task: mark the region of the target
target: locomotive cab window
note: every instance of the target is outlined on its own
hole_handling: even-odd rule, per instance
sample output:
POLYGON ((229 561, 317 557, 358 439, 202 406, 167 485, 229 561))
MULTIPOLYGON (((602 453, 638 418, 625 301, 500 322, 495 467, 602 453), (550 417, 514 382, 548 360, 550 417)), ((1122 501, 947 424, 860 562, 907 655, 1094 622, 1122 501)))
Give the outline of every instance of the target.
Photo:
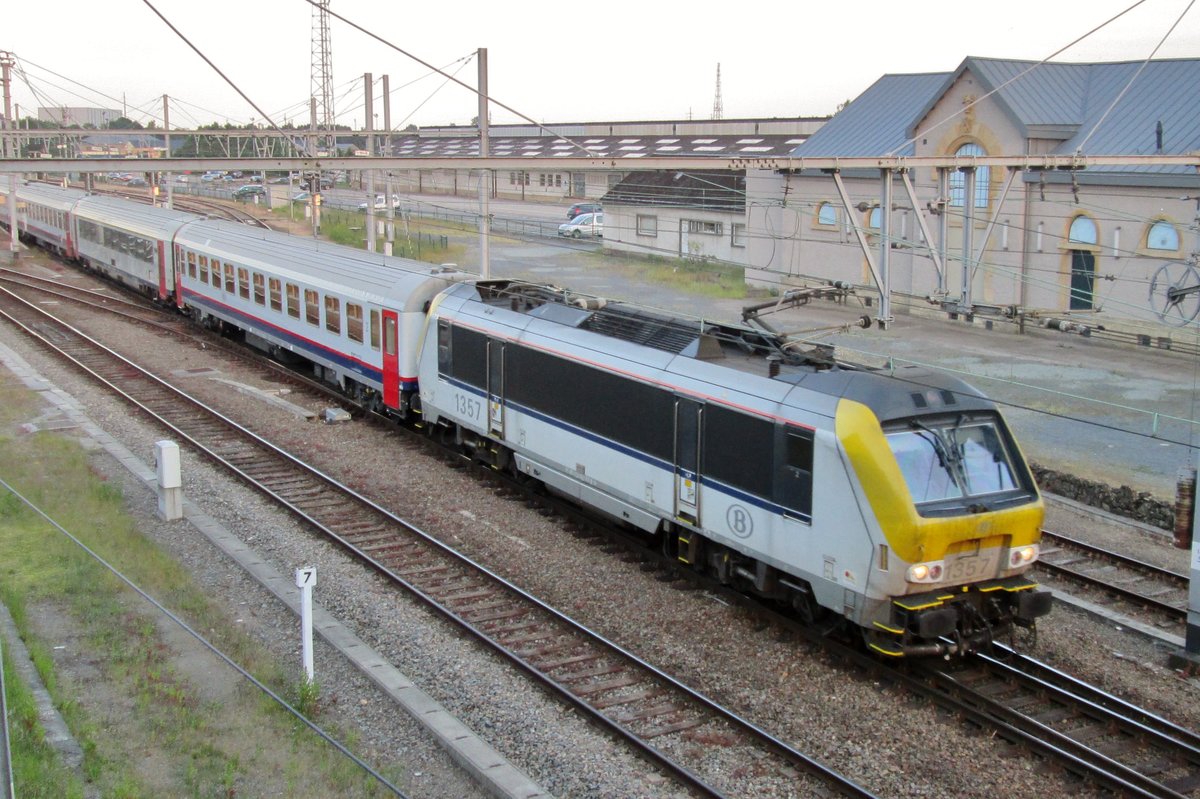
POLYGON ((888 431, 887 439, 914 502, 921 513, 938 515, 989 508, 1024 489, 1020 473, 1014 462, 1009 445, 993 420, 988 418, 972 419, 962 415, 949 419, 912 419, 904 428, 888 431))

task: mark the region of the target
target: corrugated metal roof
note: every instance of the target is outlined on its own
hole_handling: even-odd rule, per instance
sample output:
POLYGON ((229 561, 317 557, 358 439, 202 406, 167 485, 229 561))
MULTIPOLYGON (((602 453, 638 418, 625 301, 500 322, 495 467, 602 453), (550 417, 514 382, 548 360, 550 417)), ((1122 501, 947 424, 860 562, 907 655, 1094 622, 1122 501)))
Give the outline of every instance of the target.
POLYGON ((913 122, 914 110, 928 106, 951 73, 942 72, 910 75, 885 75, 842 110, 804 143, 791 152, 794 157, 874 156, 893 152, 897 155, 911 155, 914 147, 906 144, 908 130, 913 122))
POLYGON ((617 205, 686 207, 742 212, 745 207, 745 172, 687 170, 648 171, 631 172, 602 198, 603 203, 617 205))
MULTIPOLYGON (((493 157, 519 157, 542 158, 591 156, 620 159, 634 159, 652 156, 677 157, 713 157, 732 158, 783 157, 804 140, 804 135, 757 134, 751 135, 650 135, 585 136, 570 140, 543 136, 489 137, 489 151, 493 157)), ((424 138, 413 135, 392 142, 395 157, 466 157, 479 155, 479 141, 476 137, 453 138, 424 138)))
MULTIPOLYGON (((885 75, 791 154, 797 157, 865 156, 912 153, 911 145, 903 148, 916 125, 962 74, 968 70, 979 80, 983 93, 996 90, 995 99, 1027 138, 1062 139, 1050 154, 1141 155, 1158 153, 1179 154, 1200 150, 1200 59, 1175 59, 1144 62, 1116 62, 1077 64, 1049 63, 968 57, 954 72, 911 75, 885 75), (1155 135, 1159 121, 1164 129, 1161 150, 1155 135)), ((1116 167, 1092 169, 1088 172, 1107 171, 1160 173, 1192 171, 1167 167, 1116 167)))

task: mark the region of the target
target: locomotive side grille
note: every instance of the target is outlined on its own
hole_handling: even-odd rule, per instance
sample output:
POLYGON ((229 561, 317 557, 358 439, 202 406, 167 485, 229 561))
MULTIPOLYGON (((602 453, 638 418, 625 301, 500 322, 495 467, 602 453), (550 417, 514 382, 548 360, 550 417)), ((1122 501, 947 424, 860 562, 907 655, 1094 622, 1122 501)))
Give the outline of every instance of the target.
POLYGON ((622 308, 607 308, 596 311, 581 327, 603 335, 628 341, 668 352, 678 354, 695 341, 701 334, 700 326, 696 322, 634 313, 622 308))

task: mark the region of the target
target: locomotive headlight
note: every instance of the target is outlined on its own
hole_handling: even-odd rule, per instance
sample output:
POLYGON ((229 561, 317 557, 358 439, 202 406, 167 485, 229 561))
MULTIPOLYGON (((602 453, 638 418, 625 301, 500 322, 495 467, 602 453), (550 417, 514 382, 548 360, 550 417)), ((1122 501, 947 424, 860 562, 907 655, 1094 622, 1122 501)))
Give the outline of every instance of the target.
POLYGON ((1036 561, 1039 555, 1039 549, 1038 545, 1028 545, 1010 550, 1008 562, 1011 568, 1015 568, 1031 564, 1036 561))
POLYGON ((908 582, 921 583, 934 583, 940 581, 944 573, 944 564, 940 561, 921 563, 911 565, 907 571, 906 578, 908 582))

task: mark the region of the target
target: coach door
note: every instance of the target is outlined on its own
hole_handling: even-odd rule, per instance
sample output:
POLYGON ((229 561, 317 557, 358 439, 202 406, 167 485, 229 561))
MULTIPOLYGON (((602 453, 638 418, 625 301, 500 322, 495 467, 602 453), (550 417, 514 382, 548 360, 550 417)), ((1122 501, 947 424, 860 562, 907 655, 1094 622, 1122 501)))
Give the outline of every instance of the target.
POLYGON ((501 439, 504 437, 503 369, 504 349, 503 342, 490 338, 487 343, 488 367, 487 378, 489 433, 501 439))
POLYGON ((399 386, 400 380, 398 357, 398 317, 395 311, 383 310, 382 314, 383 334, 382 338, 383 352, 383 373, 382 377, 383 393, 383 402, 388 408, 398 409, 400 398, 399 386))
POLYGON ((168 271, 169 262, 167 258, 167 250, 165 242, 160 239, 157 243, 158 266, 159 264, 158 274, 158 293, 159 299, 165 300, 168 296, 168 271))
POLYGON ((675 413, 675 512, 677 519, 696 525, 700 524, 698 501, 700 446, 700 425, 703 404, 684 398, 677 398, 675 413))

